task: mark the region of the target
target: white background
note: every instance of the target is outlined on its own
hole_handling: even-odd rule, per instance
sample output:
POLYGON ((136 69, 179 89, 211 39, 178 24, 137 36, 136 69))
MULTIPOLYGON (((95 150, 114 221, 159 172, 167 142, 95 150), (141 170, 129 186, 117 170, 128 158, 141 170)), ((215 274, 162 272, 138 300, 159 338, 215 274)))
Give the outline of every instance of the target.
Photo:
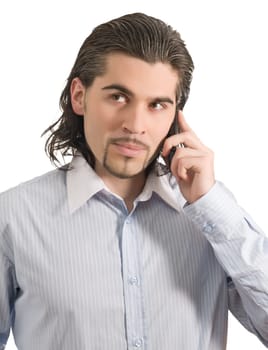
MULTIPOLYGON (((62 0, 56 1, 11 0, 0 3, 0 41, 1 45, 0 66, 0 96, 1 100, 0 119, 0 146, 1 152, 0 191, 52 169, 51 165, 43 150, 45 139, 40 138, 42 131, 59 117, 58 100, 82 42, 95 26, 105 21, 126 13, 140 11, 163 19, 179 31, 186 43, 196 65, 190 98, 185 108, 185 114, 190 124, 203 141, 215 151, 216 160, 215 165, 217 178, 224 182, 233 191, 241 206, 245 208, 267 234, 268 230, 266 199, 268 195, 267 174, 267 125, 268 109, 267 96, 268 74, 268 56, 267 45, 268 39, 267 0, 192 1, 188 0, 149 2, 137 0, 133 1, 120 0, 104 1, 62 0)), ((228 350, 260 350, 265 348, 254 336, 250 334, 231 316, 229 326, 228 350)), ((11 338, 6 350, 14 350, 15 346, 11 338)))

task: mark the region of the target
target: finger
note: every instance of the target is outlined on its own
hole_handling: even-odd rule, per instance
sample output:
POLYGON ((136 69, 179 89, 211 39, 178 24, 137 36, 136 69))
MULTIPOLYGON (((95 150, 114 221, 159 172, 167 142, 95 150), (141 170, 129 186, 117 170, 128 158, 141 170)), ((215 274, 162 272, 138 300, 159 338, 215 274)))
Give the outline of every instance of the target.
POLYGON ((195 149, 206 150, 206 148, 193 132, 185 132, 171 136, 165 140, 164 145, 163 143, 162 155, 165 156, 169 153, 172 147, 176 147, 181 144, 182 144, 187 148, 195 149))
POLYGON ((180 169, 180 171, 186 171, 190 169, 191 168, 199 169, 200 166, 207 163, 208 155, 208 154, 202 151, 197 150, 193 150, 188 148, 186 149, 177 149, 172 159, 171 168, 174 172, 175 176, 177 176, 178 169, 180 169))
POLYGON ((190 158, 184 158, 177 162, 173 162, 171 168, 172 174, 178 179, 180 179, 186 181, 194 174, 198 174, 202 172, 202 170, 204 163, 202 157, 192 157, 190 158))
POLYGON ((176 148, 176 152, 174 155, 174 159, 181 160, 179 159, 190 158, 195 158, 206 157, 208 156, 208 152, 204 151, 206 150, 188 148, 188 147, 186 148, 176 148))
POLYGON ((180 131, 183 132, 187 131, 189 132, 193 132, 193 131, 189 125, 186 121, 186 120, 182 111, 180 110, 178 114, 178 122, 180 127, 180 131))

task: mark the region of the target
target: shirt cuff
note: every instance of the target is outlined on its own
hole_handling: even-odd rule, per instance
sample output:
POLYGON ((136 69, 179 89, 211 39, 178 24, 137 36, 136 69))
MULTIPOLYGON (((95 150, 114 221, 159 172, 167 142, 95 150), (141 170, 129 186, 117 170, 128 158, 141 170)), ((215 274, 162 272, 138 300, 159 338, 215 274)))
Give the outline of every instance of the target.
POLYGON ((258 278, 262 274, 262 270, 267 270, 267 238, 250 217, 237 203, 230 191, 221 183, 217 182, 208 193, 195 202, 185 207, 184 212, 191 221, 195 223, 211 245, 218 260, 226 272, 232 277, 246 279, 253 274, 258 278))
POLYGON ((237 230, 239 224, 244 221, 244 212, 238 205, 232 193, 220 182, 216 182, 209 192, 193 203, 189 204, 184 207, 184 212, 200 229, 207 237, 211 241, 218 241, 235 238, 237 234, 241 234, 241 231, 237 230))

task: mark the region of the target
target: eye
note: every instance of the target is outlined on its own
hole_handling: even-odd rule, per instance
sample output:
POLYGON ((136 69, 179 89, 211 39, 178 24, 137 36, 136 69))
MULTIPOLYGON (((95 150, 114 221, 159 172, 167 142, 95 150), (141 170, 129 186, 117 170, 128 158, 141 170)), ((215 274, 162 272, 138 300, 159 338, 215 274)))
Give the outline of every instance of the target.
POLYGON ((115 101, 119 103, 125 103, 127 101, 127 97, 124 95, 119 93, 115 93, 111 95, 111 99, 114 101, 115 101))
POLYGON ((161 110, 166 108, 166 105, 164 103, 157 101, 153 102, 152 102, 150 106, 151 106, 152 109, 157 110, 161 110))

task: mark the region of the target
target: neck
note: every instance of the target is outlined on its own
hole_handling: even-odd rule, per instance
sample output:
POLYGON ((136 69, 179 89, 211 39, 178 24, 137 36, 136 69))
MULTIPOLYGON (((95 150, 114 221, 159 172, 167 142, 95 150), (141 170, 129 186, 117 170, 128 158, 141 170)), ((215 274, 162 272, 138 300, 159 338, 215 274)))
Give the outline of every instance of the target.
POLYGON ((104 172, 103 173, 97 172, 102 179, 105 184, 109 189, 110 191, 119 196, 123 199, 129 211, 131 211, 133 207, 133 203, 135 199, 141 192, 145 184, 146 176, 144 172, 130 178, 123 179, 104 172))

